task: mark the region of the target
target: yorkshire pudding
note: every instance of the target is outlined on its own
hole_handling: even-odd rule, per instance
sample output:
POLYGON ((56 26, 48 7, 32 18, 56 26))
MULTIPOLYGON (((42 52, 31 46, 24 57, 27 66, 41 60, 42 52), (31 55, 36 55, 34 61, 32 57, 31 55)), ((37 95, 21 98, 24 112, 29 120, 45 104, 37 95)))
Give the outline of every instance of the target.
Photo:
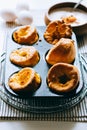
POLYGON ((76 88, 77 88, 80 78, 78 68, 75 66, 70 64, 64 63, 58 63, 54 65, 49 69, 47 77, 47 81, 48 87, 52 90, 56 92, 64 93, 69 92, 75 89, 76 88))
POLYGON ((14 41, 20 44, 32 45, 33 44, 36 42, 37 42, 38 38, 38 34, 36 28, 29 25, 27 25, 20 27, 20 28, 13 32, 13 37, 14 41))
POLYGON ((50 22, 46 28, 45 32, 44 33, 44 37, 47 42, 51 44, 56 44, 59 40, 61 38, 70 38, 72 34, 72 29, 70 25, 68 25, 62 21, 59 21, 58 20, 50 22))
POLYGON ((70 63, 72 63, 74 60, 76 55, 76 51, 74 41, 71 39, 66 38, 62 38, 55 44, 57 45, 52 46, 52 47, 48 52, 46 56, 46 62, 51 65, 53 65, 59 62, 70 63))
POLYGON ((40 57, 38 51, 34 48, 36 47, 30 46, 26 47, 19 48, 11 52, 10 57, 10 61, 15 64, 22 67, 33 66, 35 66, 39 61, 40 57))
POLYGON ((40 75, 34 71, 35 70, 29 67, 25 67, 27 68, 24 68, 17 72, 13 74, 9 77, 8 84, 11 89, 15 92, 21 94, 19 93, 24 93, 33 92, 37 90, 39 88, 41 81, 40 75))

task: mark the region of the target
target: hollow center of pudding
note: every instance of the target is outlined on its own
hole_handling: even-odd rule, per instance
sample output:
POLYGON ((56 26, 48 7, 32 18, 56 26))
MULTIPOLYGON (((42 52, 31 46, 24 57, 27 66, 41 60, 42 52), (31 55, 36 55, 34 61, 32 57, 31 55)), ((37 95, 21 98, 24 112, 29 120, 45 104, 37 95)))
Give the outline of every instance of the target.
POLYGON ((20 56, 26 57, 27 55, 27 53, 22 51, 20 54, 20 56))
POLYGON ((68 80, 69 82, 69 77, 66 76, 68 75, 63 74, 65 75, 60 76, 59 78, 59 82, 63 84, 65 84, 68 80))

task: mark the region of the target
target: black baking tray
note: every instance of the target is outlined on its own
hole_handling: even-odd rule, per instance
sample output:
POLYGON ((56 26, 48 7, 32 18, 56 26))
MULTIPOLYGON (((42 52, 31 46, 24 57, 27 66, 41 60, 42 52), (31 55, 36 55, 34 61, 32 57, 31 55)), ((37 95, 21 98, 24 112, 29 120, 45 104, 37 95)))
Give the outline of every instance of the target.
MULTIPOLYGON (((32 68, 37 72, 40 74, 41 78, 42 81, 40 86, 38 90, 31 95, 29 96, 34 97, 67 97, 74 96, 80 93, 83 88, 83 84, 82 77, 80 69, 80 65, 78 57, 78 53, 77 42, 76 37, 74 33, 72 34, 72 38, 75 42, 76 48, 76 57, 74 62, 73 63, 74 65, 78 67, 80 74, 80 81, 77 88, 75 90, 65 94, 63 93, 60 94, 52 92, 48 87, 47 84, 46 79, 48 71, 50 67, 46 62, 45 57, 45 56, 47 52, 53 45, 48 43, 44 38, 43 35, 45 31, 46 27, 44 26, 36 26, 37 31, 39 35, 39 39, 36 43, 31 46, 33 46, 37 49, 40 55, 40 60, 37 65, 36 65, 33 67, 32 68)), ((12 39, 12 35, 14 31, 18 28, 20 27, 17 27, 9 31, 8 32, 6 38, 6 44, 5 46, 6 50, 5 48, 6 53, 5 66, 4 81, 5 81, 4 84, 6 91, 10 94, 14 96, 15 96, 19 97, 23 95, 20 95, 11 90, 9 86, 8 85, 8 80, 10 76, 11 75, 16 72, 20 70, 21 69, 23 68, 18 66, 17 66, 11 63, 9 59, 9 56, 12 51, 18 48, 26 46, 27 45, 21 45, 17 43, 12 39)))

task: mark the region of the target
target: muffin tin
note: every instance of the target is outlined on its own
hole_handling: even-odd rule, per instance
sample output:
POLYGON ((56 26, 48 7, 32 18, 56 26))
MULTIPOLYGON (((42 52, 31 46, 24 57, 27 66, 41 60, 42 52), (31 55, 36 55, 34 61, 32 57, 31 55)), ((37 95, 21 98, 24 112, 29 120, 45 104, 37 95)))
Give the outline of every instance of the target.
MULTIPOLYGON (((46 54, 48 51, 53 45, 48 43, 44 38, 43 35, 45 31, 46 27, 44 26, 37 26, 36 28, 39 36, 39 40, 34 44, 31 46, 34 46, 38 51, 40 55, 40 61, 33 67, 32 68, 37 72, 40 74, 41 78, 42 81, 40 86, 38 90, 31 95, 29 96, 34 97, 65 97, 69 96, 68 97, 77 95, 80 91, 81 93, 82 87, 83 89, 83 84, 81 72, 80 73, 80 81, 78 85, 77 89, 76 89, 73 91, 66 94, 60 94, 54 93, 51 91, 50 90, 47 85, 46 79, 48 71, 51 66, 49 66, 46 62, 45 58, 46 54)), ((11 75, 16 72, 20 70, 21 69, 23 68, 18 66, 17 66, 11 63, 9 59, 9 56, 12 51, 18 48, 23 47, 28 45, 21 45, 17 43, 12 39, 12 35, 14 31, 18 28, 19 28, 18 26, 17 28, 13 28, 15 29, 9 31, 7 35, 6 44, 6 52, 5 69, 4 77, 5 83, 5 88, 8 93, 14 96, 20 97, 20 95, 14 92, 9 88, 8 84, 8 80, 10 76, 11 75)), ((79 68, 79 72, 80 70, 80 65, 78 57, 78 53, 77 44, 76 38, 74 32, 72 35, 72 38, 75 42, 77 54, 76 55, 75 61, 72 63, 75 65, 79 68)))

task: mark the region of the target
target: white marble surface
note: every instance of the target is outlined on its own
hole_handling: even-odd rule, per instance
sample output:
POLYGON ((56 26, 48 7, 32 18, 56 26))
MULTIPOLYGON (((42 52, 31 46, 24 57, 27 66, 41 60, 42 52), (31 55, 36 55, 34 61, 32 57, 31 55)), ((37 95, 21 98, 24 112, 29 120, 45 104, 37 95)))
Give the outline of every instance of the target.
MULTIPOLYGON (((3 130, 16 130, 14 129, 23 130, 45 130, 43 129, 48 130, 54 130, 52 129, 59 130, 86 130, 87 128, 87 123, 75 122, 66 122, 50 121, 10 121, 10 120, 8 121, 0 120, 0 129, 3 130)), ((55 3, 62 1, 65 1, 63 0, 42 0, 44 1, 38 0, 19 0, 21 1, 17 0, 2 0, 2 1, 0 0, 1 1, 0 5, 0 9, 7 8, 7 7, 10 8, 15 8, 18 2, 22 1, 27 2, 28 2, 30 9, 37 10, 39 11, 43 9, 47 9, 49 6, 55 3)), ((0 45, 1 43, 0 48, 0 53, 2 52, 3 42, 4 44, 3 38, 3 34, 2 32, 3 28, 2 24, 3 26, 5 23, 3 25, 1 18, 0 21, 0 45)), ((44 21, 42 20, 40 21, 38 21, 40 25, 41 24, 44 24, 44 21), (42 23, 40 22, 42 21, 42 23)), ((83 0, 83 4, 87 5, 87 1, 85 0, 83 0)), ((40 16, 35 16, 35 23, 38 19, 38 17, 40 16)), ((69 1, 80 1, 78 0, 66 0, 69 1)), ((45 17, 42 14, 41 18, 45 17)))
POLYGON ((0 129, 3 130, 17 130, 15 129, 20 130, 54 130, 52 129, 59 130, 86 130, 87 128, 87 123, 83 123, 69 122, 60 122, 56 121, 58 122, 46 121, 0 121, 0 129))

